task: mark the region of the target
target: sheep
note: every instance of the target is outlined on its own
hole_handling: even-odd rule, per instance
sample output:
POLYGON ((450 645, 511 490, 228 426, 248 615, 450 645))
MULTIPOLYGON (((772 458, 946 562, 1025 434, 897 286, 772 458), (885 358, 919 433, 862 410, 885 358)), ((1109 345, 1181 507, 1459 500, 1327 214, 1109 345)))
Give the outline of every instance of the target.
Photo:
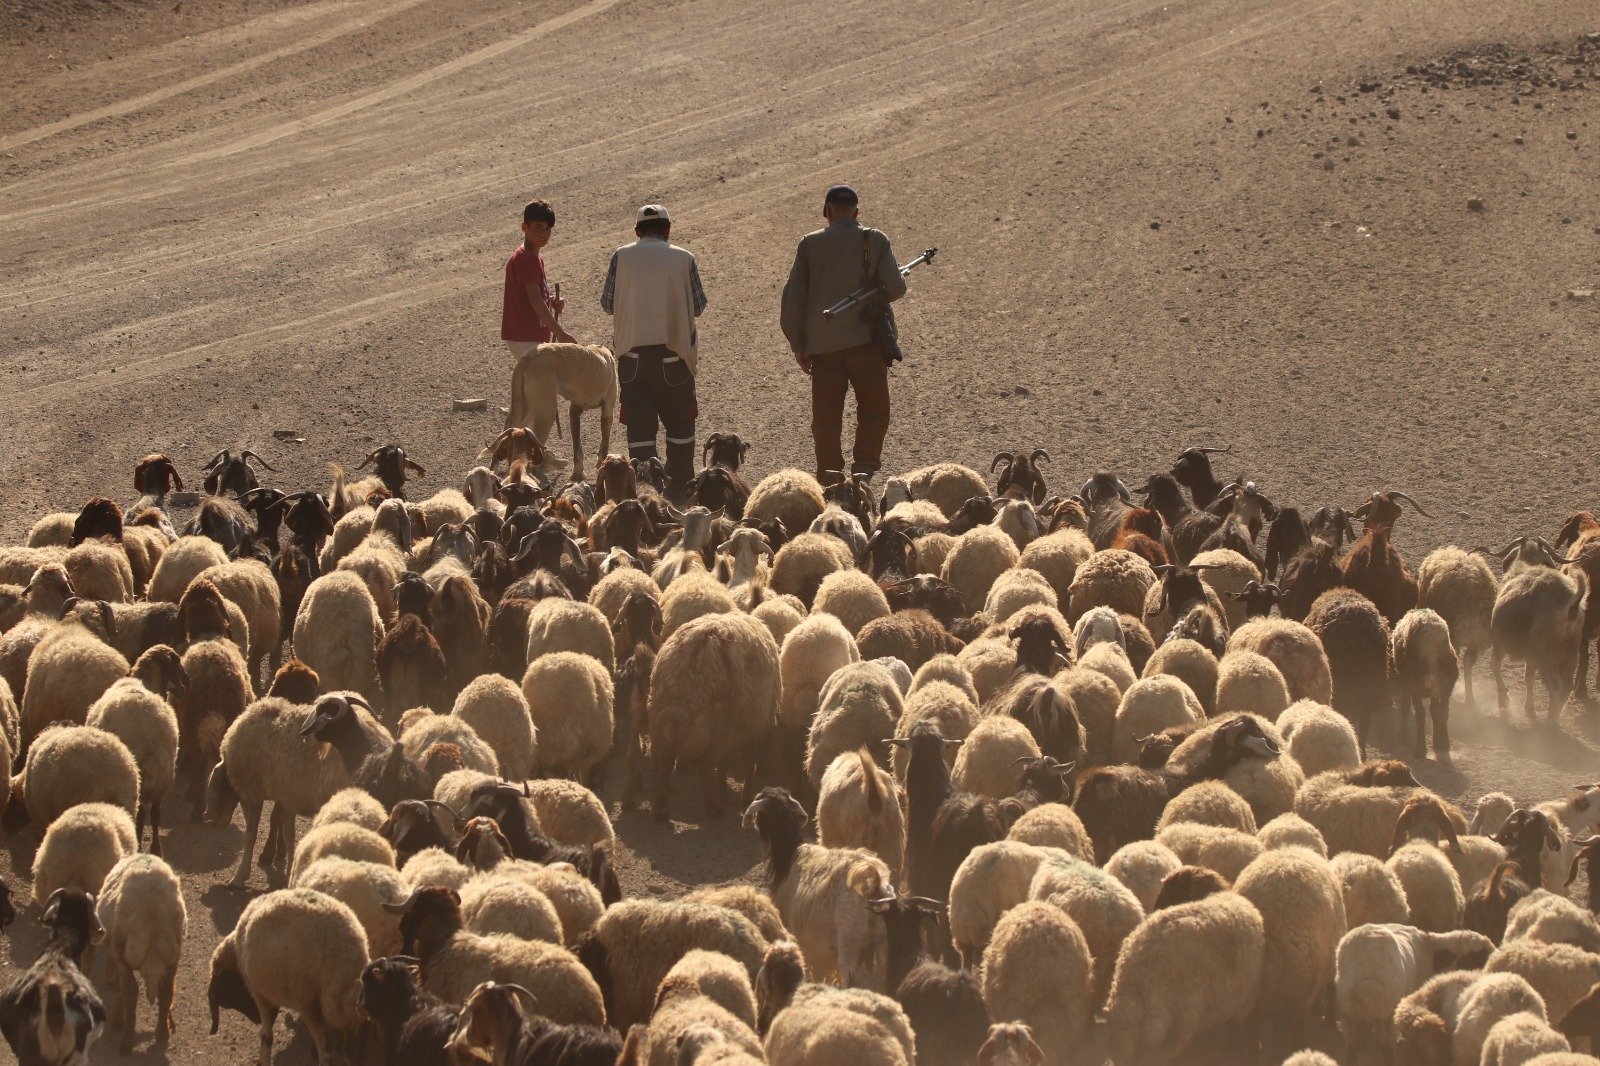
POLYGON ((586 603, 551 598, 540 601, 529 614, 526 661, 532 663, 541 656, 556 652, 580 652, 598 661, 609 671, 615 668, 615 646, 607 616, 597 608, 586 603))
POLYGON ((708 615, 733 613, 739 609, 723 585, 707 574, 696 571, 674 580, 662 597, 661 606, 663 620, 662 637, 669 637, 689 621, 708 615))
POLYGON ((462 918, 468 931, 480 935, 509 935, 518 939, 564 945, 568 942, 557 910, 545 895, 518 875, 518 860, 510 860, 472 877, 460 891, 462 918))
POLYGON ((785 926, 794 932, 811 972, 825 980, 837 975, 846 987, 875 985, 881 980, 883 927, 872 918, 866 902, 892 893, 893 875, 886 862, 864 849, 831 848, 800 843, 799 832, 808 819, 799 804, 783 789, 764 789, 744 813, 744 825, 759 829, 766 854, 768 890, 782 915, 785 926))
POLYGON ((27 685, 22 690, 20 705, 21 743, 25 749, 46 725, 55 722, 83 723, 91 707, 117 679, 128 675, 129 662, 95 632, 103 612, 94 612, 91 603, 83 602, 40 639, 29 660, 27 685))
POLYGON ((348 823, 377 832, 388 818, 388 813, 379 802, 364 789, 357 787, 350 787, 335 793, 317 812, 312 821, 311 828, 315 829, 323 825, 338 823, 348 823))
POLYGON ((1375 605, 1358 591, 1341 588, 1324 593, 1313 605, 1305 623, 1322 641, 1330 666, 1333 682, 1332 706, 1353 722, 1364 756, 1369 723, 1375 709, 1389 705, 1388 679, 1390 672, 1390 633, 1388 624, 1375 605))
POLYGON ((1083 667, 1079 665, 1057 675, 1056 682, 1072 701, 1085 731, 1085 767, 1112 763, 1116 714, 1121 702, 1122 692, 1112 680, 1100 671, 1083 667))
POLYGON ((956 659, 968 673, 978 694, 981 705, 986 705, 1005 687, 1011 682, 1017 667, 1016 647, 1008 641, 998 637, 985 637, 974 641, 959 651, 956 659))
POLYGON ((1069 590, 1067 617, 1074 624, 1088 611, 1097 606, 1107 606, 1121 614, 1139 615, 1143 614, 1147 591, 1157 583, 1156 574, 1148 562, 1129 552, 1119 549, 1107 549, 1095 553, 1078 566, 1069 590))
POLYGON ((522 679, 522 690, 538 741, 534 754, 535 768, 547 773, 598 780, 598 764, 604 759, 612 744, 614 689, 612 679, 604 665, 592 657, 578 652, 562 651, 549 653, 530 663, 522 679))
POLYGON ((1257 835, 1266 850, 1273 850, 1290 847, 1302 847, 1328 859, 1327 846, 1320 832, 1308 822, 1292 812, 1287 812, 1272 819, 1260 828, 1257 835))
POLYGON ((1196 696, 1206 717, 1216 716, 1216 696, 1219 679, 1219 666, 1215 655, 1201 644, 1189 639, 1167 639, 1145 665, 1142 676, 1147 678, 1159 675, 1170 675, 1184 682, 1196 696))
POLYGON ((779 912, 769 896, 753 885, 735 882, 725 885, 700 887, 692 890, 680 898, 679 902, 705 904, 722 907, 743 915, 756 927, 765 942, 770 944, 789 939, 789 934, 782 922, 779 912))
POLYGON ((459 892, 471 878, 473 871, 440 847, 434 846, 418 850, 406 860, 400 871, 402 879, 412 888, 433 887, 449 888, 459 892))
POLYGON ((773 1019, 765 1041, 767 1060, 773 1066, 820 1066, 825 1063, 841 1062, 862 1063, 871 1066, 909 1066, 915 1059, 913 1032, 906 1014, 891 998, 861 989, 836 989, 812 983, 788 990, 782 1010, 769 1009, 773 1019))
POLYGON ((1174 852, 1184 864, 1213 870, 1231 882, 1252 862, 1264 852, 1264 847, 1254 835, 1230 828, 1179 822, 1166 826, 1154 838, 1174 852))
POLYGON ((1043 864, 1054 858, 1073 861, 1065 852, 1002 839, 972 847, 956 868, 949 886, 949 931, 954 946, 966 966, 977 965, 1001 916, 1012 907, 1030 898, 1030 886, 1043 864))
POLYGON ((1450 1027, 1454 1023, 1461 996, 1482 975, 1481 971, 1451 970, 1432 976, 1418 988, 1400 999, 1393 1016, 1393 1030, 1395 1049, 1401 1061, 1446 1066, 1450 1060, 1450 1027))
MULTIPOLYGON (((282 607, 280 590, 271 570, 263 563, 253 559, 238 559, 218 566, 210 567, 198 574, 194 580, 209 580, 225 598, 239 606, 246 619, 252 678, 260 677, 262 663, 270 659, 276 666, 281 640, 282 607)), ((246 634, 236 634, 242 641, 246 634)))
POLYGON ((1396 848, 1385 863, 1395 875, 1405 892, 1411 924, 1427 932, 1446 932, 1460 927, 1465 905, 1465 899, 1459 878, 1446 855, 1430 843, 1412 842, 1396 848))
POLYGON ((887 616, 891 612, 884 593, 870 577, 856 570, 843 570, 826 575, 819 586, 811 609, 813 613, 827 613, 840 619, 852 636, 858 634, 865 625, 875 619, 887 616))
POLYGON ((1028 884, 1028 899, 1045 901, 1076 923, 1084 936, 1093 959, 1093 983, 1091 1007, 1098 1009, 1108 995, 1118 954, 1124 941, 1145 917, 1146 911, 1132 890, 1112 875, 1093 866, 1092 862, 1048 854, 1028 884))
POLYGON ((743 769, 747 795, 752 791, 756 747, 776 723, 780 685, 778 646, 764 625, 742 615, 713 615, 689 623, 664 641, 652 670, 648 713, 655 777, 651 814, 660 822, 668 819, 668 794, 674 764, 698 765, 706 774, 708 812, 719 813, 725 800, 724 768, 737 759, 743 769))
POLYGON ((294 624, 293 641, 296 655, 317 673, 325 691, 352 690, 373 698, 377 649, 385 631, 375 600, 359 577, 347 571, 334 571, 316 579, 307 590, 294 624))
MULTIPOLYGON (((524 885, 539 892, 553 907, 559 922, 563 941, 570 949, 588 932, 605 912, 605 902, 600 889, 580 873, 571 863, 563 862, 540 865, 515 860, 515 869, 509 871, 524 885)), ((494 868, 496 873, 509 866, 505 861, 494 868)))
MULTIPOLYGON (((915 688, 905 700, 903 712, 895 729, 895 738, 907 739, 919 722, 928 721, 946 741, 955 742, 946 751, 945 764, 953 765, 959 743, 969 735, 979 720, 974 695, 946 682, 933 681, 921 688, 915 688)), ((901 746, 893 746, 892 765, 896 778, 902 785, 906 779, 909 756, 901 746)))
POLYGON ((508 779, 521 780, 530 776, 536 764, 537 734, 527 700, 516 683, 498 674, 484 674, 471 681, 457 696, 450 715, 466 723, 492 749, 501 774, 508 779))
POLYGON ((1552 569, 1551 563, 1568 562, 1545 549, 1544 544, 1521 537, 1495 554, 1508 570, 1497 593, 1491 616, 1491 664, 1496 680, 1498 707, 1504 715, 1509 699, 1500 666, 1507 655, 1527 663, 1525 715, 1535 722, 1533 677, 1537 674, 1544 682, 1550 700, 1545 724, 1555 726, 1574 678, 1585 619, 1585 601, 1589 590, 1585 573, 1580 569, 1571 574, 1552 569))
MULTIPOLYGON (((471 769, 486 774, 498 774, 499 768, 493 749, 478 736, 469 723, 452 715, 436 714, 427 708, 413 708, 400 718, 398 740, 395 747, 405 759, 419 765, 437 745, 453 745, 455 750, 450 753, 455 768, 471 769)), ((438 774, 432 774, 409 798, 420 798, 436 781, 438 774)), ((376 787, 376 783, 363 780, 363 784, 370 789, 376 787)), ((394 799, 387 796, 380 796, 392 803, 394 799)))
POLYGON ((822 777, 836 755, 868 745, 874 746, 892 736, 903 713, 903 699, 891 676, 875 663, 854 663, 840 669, 824 685, 819 695, 819 707, 807 740, 805 760, 806 779, 812 789, 820 788, 822 777))
POLYGON ((1035 571, 1043 575, 1055 594, 1058 604, 1069 602, 1071 587, 1078 568, 1093 554, 1093 546, 1081 531, 1073 529, 1062 529, 1034 540, 1023 548, 1017 564, 1018 568, 1035 571))
POLYGON ((1248 804, 1235 792, 1221 781, 1207 780, 1191 785, 1172 798, 1166 806, 1156 827, 1158 833, 1169 825, 1177 823, 1190 823, 1228 828, 1253 835, 1259 832, 1255 818, 1248 804))
POLYGON ((597 582, 588 594, 588 603, 598 609, 605 618, 614 619, 629 595, 637 592, 659 601, 661 592, 658 585, 642 571, 629 568, 623 568, 608 573, 597 582))
POLYGON ((905 824, 892 775, 879 769, 866 747, 858 751, 841 753, 832 760, 820 783, 817 805, 818 843, 826 848, 865 848, 884 860, 893 872, 901 870, 904 850, 905 824))
POLYGON ((1309 699, 1302 699, 1290 706, 1278 719, 1277 724, 1284 738, 1288 752, 1301 766, 1308 778, 1333 770, 1349 770, 1359 766, 1361 761, 1359 742, 1354 729, 1348 720, 1330 707, 1309 699))
POLYGON ((453 889, 429 886, 417 888, 404 900, 384 904, 386 911, 401 916, 401 935, 408 950, 414 947, 423 967, 426 989, 446 1002, 461 1002, 484 980, 518 984, 529 990, 538 1000, 542 1014, 556 1022, 604 1025, 607 1014, 598 984, 573 954, 559 944, 519 939, 504 935, 481 936, 465 931, 459 894, 453 889))
POLYGON ((299 884, 300 874, 312 864, 325 857, 336 857, 394 868, 395 864, 395 851, 389 841, 374 831, 351 823, 331 823, 310 830, 301 838, 295 848, 289 875, 289 885, 299 884))
POLYGON ((1291 702, 1286 681, 1278 668, 1271 660, 1255 652, 1241 649, 1227 652, 1219 661, 1213 715, 1220 716, 1235 712, 1246 712, 1259 715, 1275 723, 1291 702))
POLYGON ((227 564, 228 558, 222 547, 215 541, 203 536, 182 536, 168 547, 152 574, 145 596, 149 600, 177 603, 193 579, 210 568, 227 564))
POLYGON ((58 565, 40 567, 29 579, 23 593, 25 616, 0 636, 0 677, 5 680, 14 698, 20 697, 24 692, 29 660, 39 641, 56 626, 73 594, 72 587, 64 569, 58 565))
POLYGON ((994 526, 981 525, 962 533, 944 561, 941 572, 942 578, 959 591, 968 614, 982 610, 996 579, 1019 563, 1020 553, 1011 538, 994 526))
POLYGON ((1092 963, 1089 946, 1076 922, 1046 902, 1032 901, 1020 904, 1002 916, 983 955, 981 980, 985 1002, 995 1020, 1026 1022, 1051 1061, 1067 1062, 1091 1033, 1093 1021, 1092 963))
POLYGON ((186 932, 187 916, 179 879, 165 862, 153 855, 133 854, 121 860, 104 878, 97 904, 97 916, 104 927, 109 948, 109 964, 119 993, 113 1009, 114 1027, 122 1031, 120 1050, 124 1056, 131 1051, 135 1035, 138 985, 136 975, 144 980, 147 998, 159 1006, 155 1032, 156 1046, 165 1046, 175 1029, 172 1016, 178 965, 186 932))
POLYGON ((91 802, 75 805, 50 823, 34 856, 32 867, 34 901, 42 908, 57 889, 70 888, 85 892, 98 892, 106 876, 118 863, 138 850, 132 820, 125 809, 105 803, 91 802))
POLYGON ((86 1063, 88 1049, 98 1036, 106 1016, 104 1006, 81 968, 83 955, 90 944, 103 938, 105 931, 95 914, 95 902, 92 896, 70 889, 50 897, 41 920, 52 929, 49 941, 30 967, 0 990, 0 1031, 21 1063, 86 1063))
POLYGON ((1128 843, 1116 851, 1105 864, 1105 870, 1131 891, 1146 913, 1153 909, 1164 879, 1184 864, 1166 845, 1153 840, 1142 840, 1128 843))
POLYGON ((1532 1011, 1520 1011, 1501 1018, 1493 1024, 1483 1041, 1481 1062, 1487 1066, 1521 1066, 1536 1057, 1542 1057, 1548 1054, 1563 1054, 1570 1051, 1568 1040, 1532 1011))
POLYGON ((1408 701, 1415 710, 1414 756, 1421 758, 1426 756, 1426 733, 1423 712, 1424 700, 1428 701, 1433 724, 1434 753, 1443 762, 1449 761, 1448 711, 1450 695, 1458 676, 1457 654, 1446 621, 1433 611, 1423 608, 1410 611, 1397 623, 1391 636, 1391 655, 1402 712, 1402 723, 1406 724, 1405 705, 1408 701))
POLYGON ((1345 852, 1333 856, 1331 863, 1334 874, 1339 881, 1344 901, 1349 928, 1353 929, 1366 924, 1405 924, 1409 922, 1409 909, 1403 888, 1394 872, 1376 858, 1359 852, 1345 852))
POLYGON ((404 898, 410 889, 400 874, 389 865, 329 854, 310 862, 292 878, 291 886, 316 890, 336 899, 350 907, 365 931, 372 955, 382 956, 398 953, 401 945, 398 919, 383 909, 383 904, 404 898))
POLYGON ((308 889, 286 889, 259 896, 245 907, 232 931, 218 944, 212 956, 209 995, 213 1035, 218 1031, 221 1006, 236 1006, 260 1024, 261 1063, 270 1063, 275 1018, 281 1008, 295 1011, 311 1033, 321 1065, 333 1062, 329 1037, 355 1028, 360 1022, 361 975, 369 957, 366 936, 350 908, 331 897, 308 889))
POLYGON ((1417 608, 1434 610, 1446 622, 1452 644, 1461 655, 1461 671, 1466 705, 1472 708, 1476 704, 1473 687, 1473 667, 1478 657, 1492 645, 1491 618, 1498 585, 1484 558, 1453 545, 1437 548, 1424 559, 1417 572, 1417 608))
MULTIPOLYGON (((1076 813, 1066 803, 1048 802, 1026 811, 1011 824, 1006 838, 1033 845, 1057 848, 1087 862, 1094 860, 1094 848, 1092 839, 1076 813)), ((1003 813, 1010 814, 1008 807, 1003 813)))
POLYGON ((751 609, 750 615, 767 626, 775 641, 781 644, 793 630, 803 621, 806 616, 802 609, 803 605, 794 597, 776 597, 766 600, 751 609))
POLYGON ((554 839, 570 846, 590 846, 615 843, 615 833, 604 805, 595 793, 577 782, 552 778, 525 782, 523 789, 543 829, 554 839))
POLYGON ((1023 770, 1017 761, 1025 758, 1038 759, 1042 753, 1028 727, 1008 716, 992 715, 982 717, 963 741, 957 754, 951 775, 956 787, 962 791, 998 799, 1011 795, 1021 785, 1023 770))
POLYGON ((861 659, 853 636, 835 616, 828 614, 813 614, 800 623, 785 637, 780 650, 779 666, 781 686, 779 720, 794 746, 793 759, 800 760, 800 748, 816 714, 821 690, 836 670, 861 659))
POLYGON ((1537 888, 1511 908, 1506 925, 1505 942, 1523 938, 1552 943, 1569 943, 1600 955, 1600 928, 1594 916, 1563 896, 1544 889, 1537 888))
POLYGON ((1154 913, 1129 936, 1120 951, 1106 1013, 1113 1056, 1120 1062, 1156 1062, 1179 1056, 1203 1030, 1232 1021, 1244 1021, 1256 1007, 1263 964, 1265 933, 1262 916, 1249 901, 1233 892, 1221 892, 1199 900, 1173 906, 1154 913), (1187 979, 1202 966, 1208 979, 1201 981, 1187 979))
POLYGON ((1474 969, 1484 964, 1493 946, 1486 936, 1468 931, 1429 933, 1404 924, 1365 924, 1353 927, 1339 942, 1335 962, 1335 993, 1340 1028, 1353 1049, 1373 1044, 1382 1049, 1392 1045, 1395 1011, 1402 998, 1417 989, 1434 974, 1448 969, 1474 969))
POLYGON ((1325 772, 1309 778, 1296 797, 1294 810, 1317 828, 1327 842, 1330 852, 1357 851, 1379 857, 1387 856, 1401 809, 1419 785, 1403 763, 1389 761, 1369 763, 1355 769, 1325 772))
POLYGON ((1538 993, 1525 979, 1515 973, 1497 973, 1483 976, 1463 991, 1456 1005, 1456 1015, 1451 1035, 1451 1066, 1468 1066, 1481 1061, 1483 1046, 1489 1033, 1501 1019, 1522 1012, 1529 1012, 1542 1021, 1546 1018, 1545 1005, 1538 993))
POLYGON ((133 756, 138 772, 140 791, 136 821, 136 839, 141 839, 147 818, 151 827, 151 852, 160 856, 160 804, 175 780, 180 730, 176 713, 163 696, 168 679, 186 679, 175 651, 161 644, 140 658, 133 668, 133 676, 114 683, 89 710, 85 724, 119 737, 133 756))
POLYGON ((1549 943, 1523 938, 1506 941, 1491 954, 1484 968, 1486 973, 1514 973, 1525 979, 1539 994, 1551 1018, 1561 1019, 1600 982, 1600 956, 1571 944, 1549 943))
POLYGON ((1047 607, 1054 611, 1058 601, 1055 593, 1043 576, 1035 571, 1018 567, 1001 573, 991 586, 982 608, 984 616, 994 620, 995 625, 1004 625, 1025 608, 1034 606, 1047 607))
POLYGON ((100 540, 91 540, 80 543, 68 550, 61 561, 78 594, 86 598, 118 603, 130 603, 135 597, 135 578, 126 552, 119 542, 115 544, 100 540))
POLYGON ((1134 682, 1125 692, 1118 710, 1114 728, 1112 754, 1117 762, 1131 761, 1136 757, 1140 741, 1147 736, 1172 726, 1204 721, 1206 716, 1198 699, 1184 682, 1173 676, 1157 675, 1134 682))
POLYGON ((705 994, 693 977, 685 974, 671 974, 662 982, 648 1025, 636 1027, 631 1031, 620 1061, 645 1066, 674 1066, 679 1062, 711 1061, 710 1056, 686 1057, 703 1044, 740 1050, 757 1062, 764 1058, 761 1042, 754 1032, 753 1023, 740 1018, 715 999, 705 994))
POLYGON ((779 520, 787 530, 806 530, 826 507, 821 484, 809 474, 794 468, 786 468, 762 479, 751 491, 744 508, 744 518, 760 521, 779 520))
POLYGON ((1291 700, 1310 699, 1326 704, 1332 697, 1332 676, 1327 656, 1317 635, 1300 622, 1285 618, 1262 618, 1249 621, 1235 630, 1229 639, 1227 651, 1246 650, 1262 654, 1276 665, 1284 677, 1291 700))
POLYGON ((119 738, 94 727, 55 723, 41 732, 28 752, 18 780, 13 780, 12 795, 21 799, 30 820, 42 830, 77 804, 105 803, 120 807, 132 815, 138 809, 139 781, 136 760, 119 738))

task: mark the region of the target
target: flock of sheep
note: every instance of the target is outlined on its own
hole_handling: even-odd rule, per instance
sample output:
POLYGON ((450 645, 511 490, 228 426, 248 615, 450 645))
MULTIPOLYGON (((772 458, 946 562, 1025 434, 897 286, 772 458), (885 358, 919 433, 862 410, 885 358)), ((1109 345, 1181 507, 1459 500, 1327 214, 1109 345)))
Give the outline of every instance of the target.
POLYGON ((1389 540, 1409 496, 1380 491, 1354 511, 1278 507, 1251 482, 1216 478, 1208 449, 1191 448, 1136 490, 1103 473, 1066 498, 1048 494, 1043 450, 996 456, 996 482, 949 462, 888 478, 880 494, 848 477, 829 487, 792 468, 747 485, 744 441, 716 433, 691 484, 667 486, 660 464, 613 457, 555 492, 534 433, 510 429, 455 488, 413 503, 405 483, 423 469, 393 444, 369 454, 371 477, 288 494, 259 484, 255 453, 222 451, 207 465, 199 507, 179 531, 168 511, 182 474, 164 454, 139 462, 131 507, 101 496, 36 523, 25 546, 0 548, 0 754, 14 767, 6 822, 42 833, 31 875, 50 943, 0 994, 0 1030, 23 1063, 77 1063, 105 1024, 131 1050, 141 981, 166 1043, 188 927, 179 875, 161 859, 163 801, 179 785, 190 817, 226 826, 242 806, 246 830, 233 885, 266 880, 211 958, 211 1031, 230 1009, 259 1024, 261 1063, 270 1062, 277 1013, 296 1013, 324 1062, 588 1064, 1010 1064, 1332 1061, 1306 1044, 1339 1042, 1343 1061, 1571 1066, 1600 1029, 1600 784, 1540 802, 1491 793, 1469 817, 1393 760, 1365 760, 1369 729, 1393 721, 1417 755, 1448 759, 1451 690, 1487 652, 1505 714, 1502 658, 1511 657, 1548 688, 1548 727, 1586 668, 1599 614, 1586 593, 1600 573, 1600 521, 1580 513, 1551 542, 1522 536, 1499 552, 1440 547, 1412 571, 1389 540), (615 775, 621 810, 715 818, 736 810, 766 849, 761 885, 701 886, 678 900, 630 898, 615 869, 605 778, 615 775), (1590 899, 1575 904, 1566 889, 1589 863, 1590 899))

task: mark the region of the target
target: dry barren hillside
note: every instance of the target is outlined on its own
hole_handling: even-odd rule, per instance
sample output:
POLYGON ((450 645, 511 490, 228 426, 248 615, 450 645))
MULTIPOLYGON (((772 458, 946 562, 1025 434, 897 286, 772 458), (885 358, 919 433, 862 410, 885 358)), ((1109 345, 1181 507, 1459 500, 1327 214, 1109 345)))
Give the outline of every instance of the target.
MULTIPOLYGON (((324 486, 329 467, 397 439, 429 470, 421 489, 453 484, 498 425, 495 413, 453 413, 452 398, 506 395, 508 362, 497 338, 501 272, 524 200, 542 196, 560 217, 546 258, 580 340, 610 341, 596 298, 611 248, 628 240, 639 202, 670 204, 675 238, 698 254, 710 302, 702 327, 701 428, 742 433, 756 474, 810 460, 808 390, 777 333, 777 298, 797 236, 816 225, 823 188, 850 180, 903 259, 938 244, 938 264, 915 275, 901 318, 908 358, 896 379, 889 467, 953 458, 983 467, 1000 448, 1048 448, 1052 483, 1074 487, 1099 468, 1143 478, 1191 444, 1234 445, 1225 473, 1249 473, 1280 503, 1353 505, 1378 487, 1408 491, 1435 515, 1403 523, 1398 544, 1414 564, 1432 546, 1552 534, 1569 511, 1593 507, 1600 271, 1600 75, 1600 19, 1583 0, 946 0, 274 0, 162 3, 21 0, 0 15, 0 431, 0 534, 17 543, 35 518, 101 491, 131 499, 130 468, 141 453, 166 450, 192 473, 221 446, 249 445, 281 469, 272 484, 324 486)), ((1456 766, 1419 769, 1429 784, 1463 799, 1493 787, 1543 797, 1594 773, 1595 708, 1568 706, 1565 741, 1459 710, 1456 766)), ((223 887, 240 834, 179 823, 167 854, 188 876, 191 929, 173 1062, 245 1061, 256 1037, 236 1015, 207 1038, 203 991, 212 931, 229 929, 246 898, 223 887)), ((760 857, 735 820, 661 828, 624 818, 624 882, 638 894, 744 875, 760 857)), ((12 964, 30 961, 41 939, 26 917, 8 946, 12 964)), ((280 1062, 311 1061, 305 1037, 280 1045, 280 1062)), ((33 841, 22 836, 4 866, 25 871, 33 841)))

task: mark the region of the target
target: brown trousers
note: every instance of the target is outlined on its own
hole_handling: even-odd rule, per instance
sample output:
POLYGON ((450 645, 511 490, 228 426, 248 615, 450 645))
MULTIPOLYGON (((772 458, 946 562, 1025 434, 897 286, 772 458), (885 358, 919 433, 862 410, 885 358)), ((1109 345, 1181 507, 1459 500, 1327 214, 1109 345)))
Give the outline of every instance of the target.
POLYGON ((887 368, 879 345, 870 343, 847 349, 814 355, 812 368, 813 432, 819 478, 827 482, 824 473, 844 470, 842 442, 844 404, 847 391, 853 387, 856 396, 857 422, 852 468, 852 473, 874 473, 881 467, 881 452, 890 422, 890 399, 887 368))

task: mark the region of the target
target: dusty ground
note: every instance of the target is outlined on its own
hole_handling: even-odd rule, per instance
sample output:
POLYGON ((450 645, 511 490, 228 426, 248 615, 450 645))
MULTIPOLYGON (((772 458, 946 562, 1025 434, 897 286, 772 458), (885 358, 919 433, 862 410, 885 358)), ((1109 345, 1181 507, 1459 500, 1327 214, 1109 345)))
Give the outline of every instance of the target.
MULTIPOLYGON (((1344 0, 845 0, 736 5, 725 0, 254 0, 160 3, 18 0, 0 11, 0 320, 0 535, 14 543, 37 516, 103 490, 124 497, 137 455, 165 449, 193 471, 222 445, 251 445, 282 469, 268 483, 308 487, 383 441, 401 440, 428 469, 427 489, 456 481, 497 416, 451 413, 453 397, 505 395, 507 360, 496 338, 502 267, 525 199, 547 197, 561 219, 547 259, 580 339, 610 339, 595 299, 610 249, 627 239, 638 202, 669 203, 679 240, 698 254, 711 303, 702 327, 702 431, 736 430, 753 442, 754 473, 809 461, 805 385, 780 341, 775 306, 795 238, 815 225, 823 187, 849 179, 905 259, 930 243, 942 248, 900 313, 910 359, 897 377, 892 469, 948 456, 982 466, 998 448, 1046 446, 1062 486, 1107 467, 1134 478, 1165 466, 1184 444, 1235 444, 1228 473, 1249 472, 1282 504, 1353 503, 1378 486, 1408 490, 1437 516, 1403 521, 1399 545, 1415 563, 1433 545, 1553 533, 1569 510, 1596 505, 1589 491, 1600 301, 1565 296, 1600 283, 1600 81, 1577 45, 1600 21, 1582 0, 1403 0, 1372 6, 1344 0), (275 428, 300 429, 305 444, 276 443, 275 428)), ((1455 768, 1421 767, 1425 780, 1458 799, 1498 787, 1535 799, 1595 775, 1595 709, 1570 705, 1559 738, 1461 710, 1455 768)), ((223 886, 240 834, 179 824, 167 854, 188 879, 191 929, 174 1062, 240 1061, 254 1055, 254 1033, 236 1017, 205 1037, 204 972, 211 945, 246 899, 223 886)), ((759 855, 733 821, 665 830, 623 819, 626 887, 637 894, 744 875, 759 855)), ((25 965, 39 944, 31 908, 12 932, 8 961, 25 965)), ((24 835, 0 865, 17 885, 34 843, 24 835)), ((308 1041, 280 1036, 280 1062, 308 1061, 308 1041)))

